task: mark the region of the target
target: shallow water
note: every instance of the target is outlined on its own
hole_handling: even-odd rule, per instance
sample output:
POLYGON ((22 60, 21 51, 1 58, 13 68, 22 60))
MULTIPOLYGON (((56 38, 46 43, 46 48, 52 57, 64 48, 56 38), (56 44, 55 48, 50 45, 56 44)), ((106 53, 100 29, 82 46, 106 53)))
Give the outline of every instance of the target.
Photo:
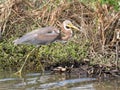
POLYGON ((39 73, 31 73, 27 74, 22 77, 18 77, 13 75, 12 73, 6 72, 1 72, 0 75, 0 90, 49 90, 47 89, 52 90, 57 90, 55 89, 62 90, 120 90, 120 79, 112 80, 108 80, 100 82, 94 78, 79 78, 78 76, 74 76, 76 75, 70 77, 65 75, 66 74, 52 74, 52 75, 48 72, 47 72, 43 75, 42 75, 39 73))

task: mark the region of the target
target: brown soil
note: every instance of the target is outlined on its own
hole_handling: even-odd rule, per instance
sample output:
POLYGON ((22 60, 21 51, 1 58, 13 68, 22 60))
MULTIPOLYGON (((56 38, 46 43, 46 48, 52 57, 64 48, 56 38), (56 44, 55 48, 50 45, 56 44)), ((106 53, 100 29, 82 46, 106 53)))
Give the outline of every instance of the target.
MULTIPOLYGON (((96 64, 97 65, 90 65, 90 62, 88 61, 84 61, 82 62, 74 62, 74 64, 72 63, 71 65, 69 62, 69 66, 60 66, 59 64, 59 68, 57 65, 48 67, 47 66, 46 71, 48 68, 48 71, 51 67, 51 72, 53 73, 57 73, 61 74, 62 73, 66 73, 67 77, 69 74, 69 76, 73 75, 77 75, 79 77, 89 77, 101 79, 108 79, 117 78, 115 77, 120 78, 120 68, 115 66, 110 66, 110 67, 108 66, 96 64)), ((68 62, 67 64, 64 63, 64 64, 61 65, 68 65, 68 62)))

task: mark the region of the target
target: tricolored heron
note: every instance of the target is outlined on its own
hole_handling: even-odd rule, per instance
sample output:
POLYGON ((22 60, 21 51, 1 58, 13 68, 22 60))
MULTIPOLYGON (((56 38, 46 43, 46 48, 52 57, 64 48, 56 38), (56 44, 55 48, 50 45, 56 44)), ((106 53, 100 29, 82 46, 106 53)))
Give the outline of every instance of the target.
MULTIPOLYGON (((78 30, 80 30, 75 26, 73 25, 71 21, 67 20, 65 20, 62 25, 61 28, 61 32, 59 31, 60 30, 52 26, 45 27, 43 28, 39 28, 24 35, 18 39, 17 39, 13 41, 14 43, 14 45, 22 44, 26 44, 41 45, 45 45, 53 42, 58 40, 59 41, 67 41, 70 37, 71 39, 72 34, 72 30, 71 30, 72 28, 78 30), (60 34, 63 33, 63 36, 60 34)), ((29 54, 25 60, 25 61, 21 68, 17 73, 21 74, 21 72, 26 62, 28 57, 30 54, 29 54)), ((33 51, 32 49, 31 53, 33 51)))

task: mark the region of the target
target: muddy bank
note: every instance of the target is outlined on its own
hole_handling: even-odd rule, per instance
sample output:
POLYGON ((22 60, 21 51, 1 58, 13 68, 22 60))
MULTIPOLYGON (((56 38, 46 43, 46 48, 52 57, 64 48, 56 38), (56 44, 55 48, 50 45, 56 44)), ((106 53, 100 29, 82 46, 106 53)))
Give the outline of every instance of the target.
POLYGON ((107 79, 120 78, 120 68, 115 66, 116 65, 110 66, 101 65, 99 64, 91 65, 89 61, 84 61, 80 62, 74 62, 74 65, 73 63, 68 65, 68 62, 66 65, 65 63, 61 65, 57 66, 58 65, 46 67, 46 70, 51 70, 52 75, 53 74, 57 73, 55 74, 60 74, 64 73, 68 76, 75 75, 79 77, 88 77, 97 78, 101 80, 107 79))

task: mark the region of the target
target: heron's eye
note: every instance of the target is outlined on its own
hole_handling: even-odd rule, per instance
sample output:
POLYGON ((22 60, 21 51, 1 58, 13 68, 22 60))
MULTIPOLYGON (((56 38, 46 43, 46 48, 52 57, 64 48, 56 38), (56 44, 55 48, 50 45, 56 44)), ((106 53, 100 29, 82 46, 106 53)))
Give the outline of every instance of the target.
POLYGON ((68 26, 65 27, 68 29, 70 29, 70 27, 68 26))
POLYGON ((48 31, 48 33, 52 33, 52 31, 48 31))

